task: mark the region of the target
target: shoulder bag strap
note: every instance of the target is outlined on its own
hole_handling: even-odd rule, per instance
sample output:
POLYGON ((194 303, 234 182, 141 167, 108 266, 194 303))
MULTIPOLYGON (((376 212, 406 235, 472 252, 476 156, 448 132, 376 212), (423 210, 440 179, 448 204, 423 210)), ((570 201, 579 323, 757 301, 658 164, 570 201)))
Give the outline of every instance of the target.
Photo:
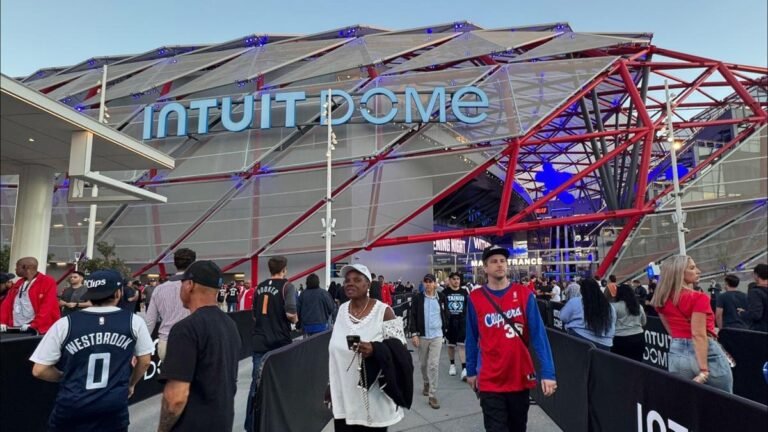
POLYGON ((491 304, 497 312, 502 316, 505 321, 514 331, 521 340, 522 341, 522 335, 515 325, 515 322, 506 316, 499 305, 492 299, 491 295, 487 292, 485 287, 481 287, 480 289, 482 293, 485 297, 491 304))

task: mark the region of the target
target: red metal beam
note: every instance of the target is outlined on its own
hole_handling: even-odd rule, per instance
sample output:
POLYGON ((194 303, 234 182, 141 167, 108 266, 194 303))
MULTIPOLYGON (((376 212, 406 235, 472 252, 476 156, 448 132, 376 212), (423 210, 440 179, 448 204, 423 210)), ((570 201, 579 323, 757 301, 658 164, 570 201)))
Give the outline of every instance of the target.
MULTIPOLYGON (((525 231, 546 228, 568 224, 572 225, 590 223, 604 220, 619 219, 644 215, 653 211, 652 209, 626 209, 602 213, 597 213, 539 220, 526 222, 521 222, 505 225, 501 232, 506 233, 520 231, 525 231)), ((382 238, 373 243, 370 248, 426 242, 445 239, 473 236, 483 236, 496 235, 500 232, 498 226, 485 227, 437 232, 390 238, 382 238)))
MULTIPOLYGON (((684 184, 704 168, 711 166, 712 162, 721 156, 755 131, 758 125, 756 124, 751 127, 746 129, 737 135, 736 137, 713 153, 702 162, 694 167, 685 175, 679 179, 680 185, 684 184)), ((673 189, 673 185, 670 185, 659 194, 648 201, 645 206, 647 208, 654 208, 655 204, 663 197, 670 193, 673 189)))
POLYGON ((766 112, 762 110, 760 106, 751 95, 741 84, 732 73, 724 64, 720 64, 717 69, 720 73, 729 83, 736 93, 743 101, 753 111, 754 115, 761 118, 765 121, 768 116, 766 112))
POLYGON ((604 257, 601 258, 601 263, 596 272, 597 276, 601 278, 605 277, 605 273, 616 257, 624 243, 639 221, 642 219, 643 215, 637 215, 629 219, 628 223, 625 224, 616 240, 604 257))
POLYGON ((499 207, 497 219, 497 226, 502 229, 508 214, 508 209, 511 198, 517 165, 517 162, 520 150, 520 141, 514 140, 511 145, 514 148, 508 158, 507 168, 501 195, 501 201, 499 207))
POLYGON ((506 223, 506 225, 514 224, 526 217, 555 197, 598 169, 600 167, 637 142, 641 138, 648 135, 647 131, 635 135, 624 143, 618 146, 588 167, 584 170, 578 173, 543 197, 531 204, 526 209, 509 219, 506 223))

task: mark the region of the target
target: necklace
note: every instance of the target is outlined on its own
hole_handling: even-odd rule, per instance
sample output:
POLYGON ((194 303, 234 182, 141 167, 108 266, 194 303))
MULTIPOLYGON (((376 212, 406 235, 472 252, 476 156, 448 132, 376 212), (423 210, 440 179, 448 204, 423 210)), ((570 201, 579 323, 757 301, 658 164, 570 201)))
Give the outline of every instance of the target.
POLYGON ((351 320, 354 322, 358 323, 362 321, 365 317, 365 313, 370 303, 370 297, 366 302, 365 306, 360 311, 356 312, 353 311, 351 307, 351 303, 350 302, 350 307, 348 310, 348 314, 351 320))

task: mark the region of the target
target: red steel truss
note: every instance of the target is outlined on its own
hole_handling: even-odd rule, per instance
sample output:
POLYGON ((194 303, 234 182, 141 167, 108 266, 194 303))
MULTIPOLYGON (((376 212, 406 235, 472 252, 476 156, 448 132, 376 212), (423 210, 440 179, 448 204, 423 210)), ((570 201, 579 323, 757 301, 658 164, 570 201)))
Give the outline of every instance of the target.
MULTIPOLYGON (((614 221, 624 227, 615 243, 603 258, 597 272, 601 277, 617 256, 624 242, 644 216, 655 211, 657 200, 670 192, 671 187, 654 197, 649 197, 648 179, 652 165, 667 154, 656 133, 665 127, 666 115, 661 84, 642 82, 641 76, 670 80, 670 88, 680 94, 673 99, 674 127, 679 136, 691 136, 701 128, 734 124, 740 127, 740 133, 680 179, 682 185, 695 178, 697 173, 742 141, 760 126, 768 122, 767 101, 755 99, 748 89, 757 86, 768 92, 768 69, 722 62, 651 46, 633 48, 621 47, 612 52, 622 56, 606 70, 566 100, 524 135, 501 142, 479 144, 442 151, 439 154, 457 153, 486 145, 503 146, 499 154, 476 167, 449 187, 379 235, 366 249, 480 235, 490 236, 557 226, 614 221), (496 225, 395 237, 392 233, 501 161, 507 162, 496 225), (559 193, 591 180, 593 191, 599 169, 626 159, 632 152, 637 154, 633 199, 622 207, 559 218, 537 219, 535 210, 550 203, 559 193), (532 166, 519 163, 525 156, 534 155, 551 160, 560 154, 566 154, 577 171, 570 179, 555 189, 538 197, 525 209, 515 214, 507 214, 516 179, 530 178, 532 166), (570 115, 569 108, 591 96, 605 117, 623 115, 623 121, 607 122, 602 129, 589 131, 571 121, 559 122, 570 115), (745 118, 727 119, 686 116, 687 112, 723 109, 734 104, 734 100, 719 99, 710 94, 714 89, 738 96, 737 104, 748 108, 750 112, 745 118), (610 148, 598 158, 591 159, 585 143, 598 139, 610 142, 610 148), (686 70, 699 73, 692 81, 679 78, 675 73, 686 70), (556 144, 564 146, 561 153, 538 149, 556 144), (629 102, 614 106, 609 101, 615 96, 629 102)), ((322 208, 324 201, 320 200, 260 248, 221 267, 225 272, 248 262, 255 282, 258 257, 269 247, 277 242, 322 208)), ((154 260, 135 273, 141 274, 161 263, 166 256, 205 223, 225 202, 221 202, 206 212, 154 260)), ((397 143, 387 151, 364 161, 365 168, 338 186, 332 194, 335 198, 359 178, 384 161, 413 156, 397 156, 397 143)), ((266 173, 258 166, 239 174, 243 180, 266 173)), ((361 251, 362 247, 338 251, 334 262, 361 251)), ((323 262, 292 276, 297 279, 325 267, 323 262)), ((178 180, 172 182, 193 182, 213 178, 229 178, 230 174, 178 180)), ((418 128, 400 138, 402 143, 420 132, 418 128)), ((141 182, 145 186, 164 184, 167 180, 141 182)), ((334 166, 347 166, 350 162, 342 162, 334 166)))

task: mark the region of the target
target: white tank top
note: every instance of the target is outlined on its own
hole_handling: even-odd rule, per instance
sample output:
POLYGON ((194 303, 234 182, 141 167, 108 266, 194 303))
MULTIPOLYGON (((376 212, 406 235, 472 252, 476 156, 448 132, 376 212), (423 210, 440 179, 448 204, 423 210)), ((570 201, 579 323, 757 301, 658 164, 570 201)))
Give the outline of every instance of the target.
MULTIPOLYGON (((358 386, 360 378, 359 364, 352 350, 348 349, 346 335, 359 335, 362 342, 381 342, 386 335, 396 337, 404 343, 402 317, 384 323, 384 315, 388 306, 378 300, 372 300, 376 302, 371 311, 360 323, 354 323, 348 314, 349 302, 342 304, 339 309, 337 321, 334 326, 329 346, 329 377, 334 419, 345 419, 347 424, 374 427, 387 427, 400 421, 404 416, 403 409, 395 404, 380 388, 376 381, 368 391, 368 409, 366 411, 364 393, 358 386)), ((367 378, 372 381, 375 376, 367 378)))

